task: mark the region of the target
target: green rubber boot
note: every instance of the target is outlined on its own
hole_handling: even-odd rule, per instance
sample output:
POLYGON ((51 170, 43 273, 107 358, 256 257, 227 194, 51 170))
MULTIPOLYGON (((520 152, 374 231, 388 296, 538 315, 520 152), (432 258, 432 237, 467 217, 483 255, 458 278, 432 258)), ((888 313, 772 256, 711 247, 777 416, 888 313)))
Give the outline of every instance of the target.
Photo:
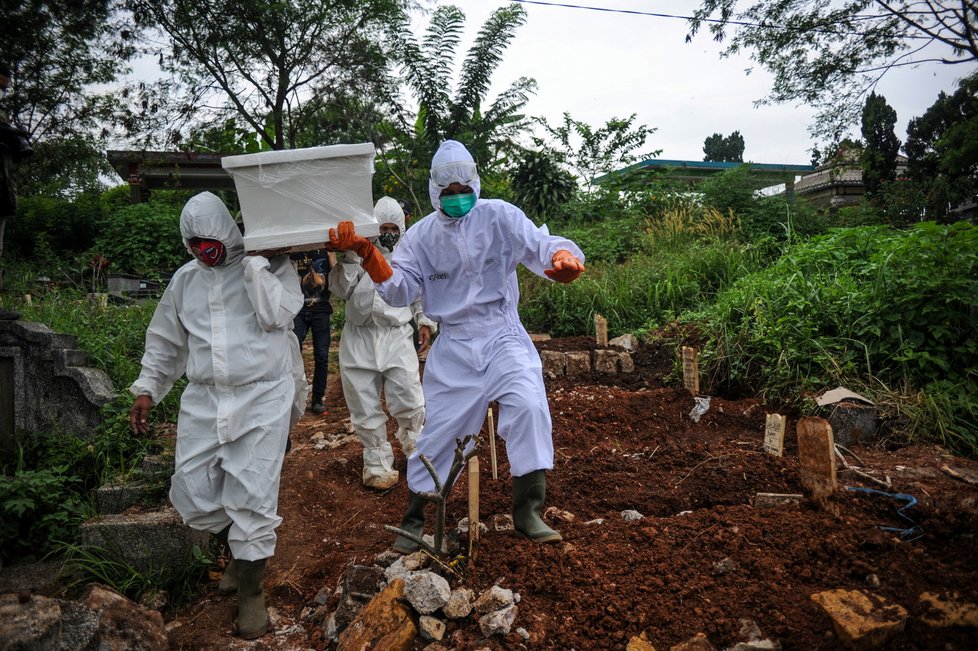
MULTIPOLYGON (((409 504, 399 528, 415 535, 420 538, 424 532, 425 517, 424 512, 427 500, 409 490, 409 504)), ((393 550, 403 554, 409 554, 417 551, 421 548, 418 543, 400 534, 393 544, 393 550)))
POLYGON ((539 542, 556 542, 562 540, 561 534, 550 528, 539 516, 546 497, 546 470, 537 470, 523 476, 512 478, 513 522, 517 535, 539 542))
POLYGON ((234 558, 228 540, 228 536, 231 525, 229 525, 215 535, 219 543, 227 552, 231 559, 229 563, 226 567, 219 584, 218 589, 219 593, 224 594, 232 594, 238 591, 238 566, 237 562, 234 558))
POLYGON ((266 633, 269 627, 268 613, 265 607, 262 579, 267 559, 261 559, 253 561, 238 560, 238 611, 237 636, 246 639, 255 639, 266 633))

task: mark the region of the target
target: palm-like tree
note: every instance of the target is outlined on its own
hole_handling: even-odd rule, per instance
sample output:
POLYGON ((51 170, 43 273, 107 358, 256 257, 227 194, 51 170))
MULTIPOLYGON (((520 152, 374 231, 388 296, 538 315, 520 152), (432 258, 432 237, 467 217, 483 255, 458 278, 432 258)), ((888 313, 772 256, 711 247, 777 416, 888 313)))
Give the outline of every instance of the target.
POLYGON ((419 214, 427 213, 426 184, 428 165, 440 142, 446 139, 457 139, 465 144, 479 165, 484 185, 491 184, 512 152, 517 149, 516 136, 528 127, 528 121, 521 111, 536 88, 535 79, 524 77, 517 79, 485 108, 492 75, 519 26, 525 22, 526 14, 522 7, 514 4, 495 10, 482 27, 463 61, 457 85, 452 93, 453 68, 465 20, 464 13, 454 5, 440 6, 433 13, 429 26, 420 42, 405 26, 398 51, 407 87, 417 101, 417 111, 402 110, 396 119, 382 124, 383 138, 381 160, 387 174, 384 191, 395 194, 409 192, 419 214))

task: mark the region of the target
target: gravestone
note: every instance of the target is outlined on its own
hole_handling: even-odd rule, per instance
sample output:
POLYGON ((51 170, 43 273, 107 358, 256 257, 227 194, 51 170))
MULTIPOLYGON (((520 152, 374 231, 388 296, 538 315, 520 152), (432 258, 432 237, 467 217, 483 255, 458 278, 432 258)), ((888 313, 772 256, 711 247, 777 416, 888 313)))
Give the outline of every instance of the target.
POLYGON ((20 320, 13 321, 3 320, 0 324, 0 454, 8 454, 16 450, 18 432, 59 431, 87 438, 102 421, 101 408, 115 397, 116 392, 107 375, 101 370, 88 366, 88 354, 78 349, 75 337, 55 332, 43 324, 20 320))

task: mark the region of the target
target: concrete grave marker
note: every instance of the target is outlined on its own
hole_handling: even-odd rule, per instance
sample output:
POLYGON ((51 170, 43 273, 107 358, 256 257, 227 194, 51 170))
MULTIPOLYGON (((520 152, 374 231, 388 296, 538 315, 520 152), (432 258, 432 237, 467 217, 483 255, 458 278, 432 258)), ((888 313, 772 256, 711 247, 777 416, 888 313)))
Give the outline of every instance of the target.
POLYGON ((784 435, 786 427, 786 419, 782 416, 778 414, 766 414, 765 433, 763 447, 764 451, 768 453, 779 457, 782 456, 783 448, 784 435))
POLYGON ((836 460, 832 428, 824 418, 807 417, 799 420, 797 428, 800 467, 802 484, 815 498, 827 496, 836 490, 836 460))
POLYGON ((699 377, 697 351, 694 347, 682 346, 681 351, 683 370, 683 384, 694 396, 699 395, 699 377))
POLYGON ((608 344, 608 338, 607 319, 600 315, 595 314, 595 320, 596 342, 597 346, 602 347, 606 347, 608 344))

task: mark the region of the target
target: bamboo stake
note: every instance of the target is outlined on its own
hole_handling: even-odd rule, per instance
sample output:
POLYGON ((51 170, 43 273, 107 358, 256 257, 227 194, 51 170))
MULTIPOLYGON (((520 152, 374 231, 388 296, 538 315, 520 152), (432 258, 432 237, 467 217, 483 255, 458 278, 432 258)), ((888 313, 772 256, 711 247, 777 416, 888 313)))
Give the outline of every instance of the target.
POLYGON ((468 537, 468 561, 470 565, 475 564, 478 549, 480 508, 479 497, 480 482, 479 471, 480 466, 478 457, 474 456, 469 460, 468 475, 468 514, 469 518, 468 537))
POLYGON ((494 427, 494 415, 491 405, 487 412, 488 437, 490 442, 490 451, 492 475, 493 480, 498 480, 497 466, 496 445, 494 427))

